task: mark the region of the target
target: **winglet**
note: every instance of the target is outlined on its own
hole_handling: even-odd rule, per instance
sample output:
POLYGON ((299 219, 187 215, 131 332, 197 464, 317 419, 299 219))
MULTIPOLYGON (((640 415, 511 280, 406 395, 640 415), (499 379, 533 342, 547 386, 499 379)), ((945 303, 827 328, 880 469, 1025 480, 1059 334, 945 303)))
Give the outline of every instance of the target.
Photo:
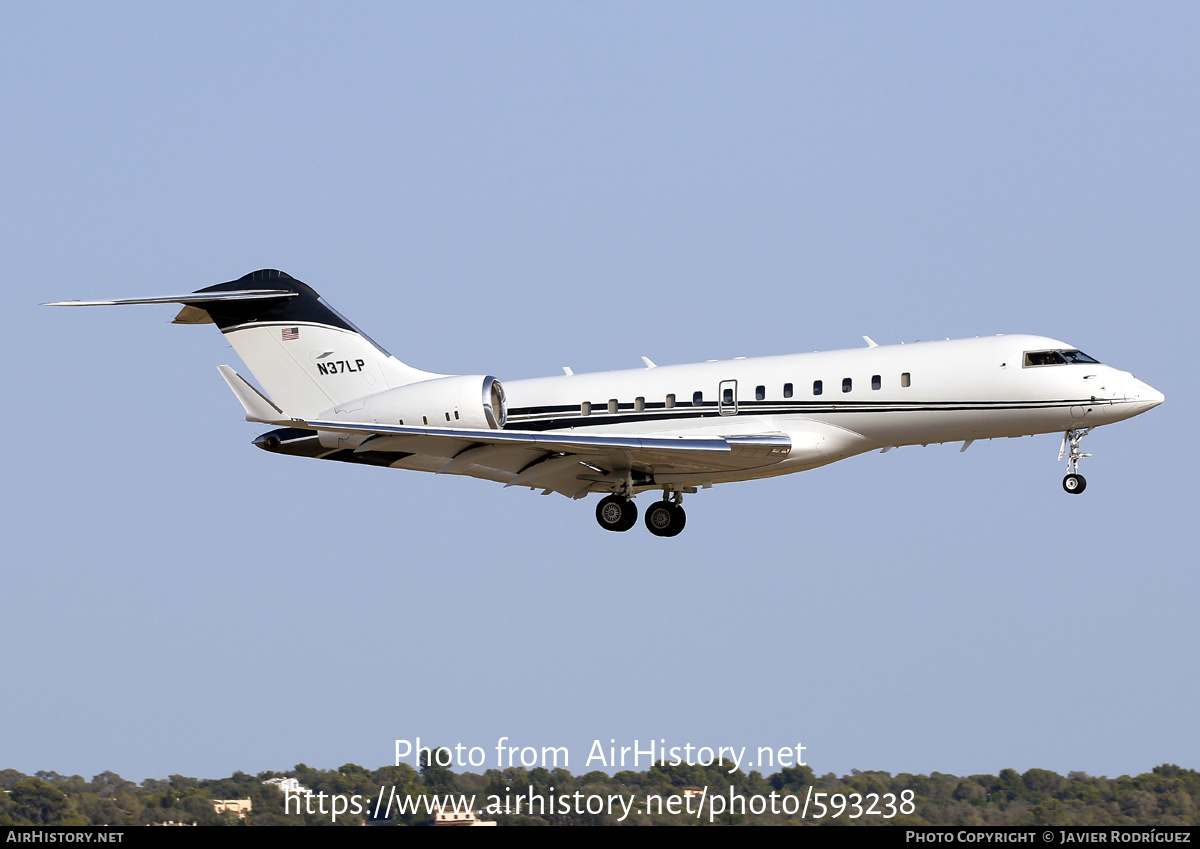
POLYGON ((290 424, 291 420, 272 402, 230 367, 222 364, 218 370, 245 410, 247 421, 269 424, 290 424))
POLYGON ((867 342, 869 348, 879 347, 878 344, 872 339, 868 336, 865 335, 861 337, 867 342))
POLYGON ((648 369, 652 369, 658 366, 646 356, 640 357, 648 369))

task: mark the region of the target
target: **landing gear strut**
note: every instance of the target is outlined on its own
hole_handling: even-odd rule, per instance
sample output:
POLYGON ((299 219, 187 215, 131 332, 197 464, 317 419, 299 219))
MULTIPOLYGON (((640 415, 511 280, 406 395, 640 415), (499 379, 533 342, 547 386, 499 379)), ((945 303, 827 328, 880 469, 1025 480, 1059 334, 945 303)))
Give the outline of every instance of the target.
POLYGON ((1078 464, 1081 459, 1091 457, 1091 453, 1084 453, 1079 450, 1079 442, 1090 432, 1091 428, 1085 428, 1081 430, 1072 429, 1065 432, 1059 454, 1059 461, 1066 453, 1068 457, 1067 474, 1063 480, 1063 487, 1066 492, 1073 494, 1081 494, 1086 487, 1086 479, 1078 473, 1078 464))

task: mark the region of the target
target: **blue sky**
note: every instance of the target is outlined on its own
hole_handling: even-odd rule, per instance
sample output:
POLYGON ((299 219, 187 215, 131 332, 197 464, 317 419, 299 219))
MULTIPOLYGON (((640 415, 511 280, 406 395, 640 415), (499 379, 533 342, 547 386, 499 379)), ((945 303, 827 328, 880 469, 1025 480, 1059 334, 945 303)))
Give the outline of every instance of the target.
POLYGON ((816 771, 996 772, 1005 767, 1120 775, 1167 762, 1200 767, 1197 585, 1191 430, 1200 184, 1200 11, 1189 3, 819 4, 103 4, 9 5, 0 34, 3 338, 9 343, 0 632, 0 767, 134 778, 389 762, 397 737, 441 744, 566 746, 579 773, 594 739, 775 747, 800 743, 816 771), (423 369, 514 378, 587 371, 810 350, 1019 331, 1059 337, 1167 393, 1159 410, 1088 436, 1085 496, 1063 494, 1056 436, 870 454, 800 476, 718 487, 688 499, 688 529, 675 540, 602 533, 585 503, 475 481, 285 458, 261 452, 215 365, 242 365, 212 327, 170 327, 170 307, 66 311, 36 307, 42 301, 177 293, 233 279, 275 266, 310 284, 399 358, 423 369))

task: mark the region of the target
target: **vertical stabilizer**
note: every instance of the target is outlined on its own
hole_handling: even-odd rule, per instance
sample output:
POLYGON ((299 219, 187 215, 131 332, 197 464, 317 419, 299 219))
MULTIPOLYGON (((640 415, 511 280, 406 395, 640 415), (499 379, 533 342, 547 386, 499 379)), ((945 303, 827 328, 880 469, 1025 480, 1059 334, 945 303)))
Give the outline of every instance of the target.
POLYGON ((393 357, 321 299, 310 287, 280 271, 265 268, 230 282, 215 285, 190 294, 114 300, 57 302, 51 306, 85 306, 175 303, 184 305, 174 321, 181 324, 216 324, 268 394, 272 403, 292 417, 313 418, 323 411, 355 399, 410 383, 446 376, 414 369, 393 357))
POLYGON ((196 315, 202 310, 215 323, 273 401, 291 416, 309 417, 347 401, 406 384, 442 376, 412 368, 392 356, 320 298, 314 290, 280 270, 259 270, 236 280, 199 290, 196 295, 216 295, 223 292, 268 289, 282 293, 278 298, 250 300, 221 300, 187 304, 177 319, 189 323, 205 320, 196 315))

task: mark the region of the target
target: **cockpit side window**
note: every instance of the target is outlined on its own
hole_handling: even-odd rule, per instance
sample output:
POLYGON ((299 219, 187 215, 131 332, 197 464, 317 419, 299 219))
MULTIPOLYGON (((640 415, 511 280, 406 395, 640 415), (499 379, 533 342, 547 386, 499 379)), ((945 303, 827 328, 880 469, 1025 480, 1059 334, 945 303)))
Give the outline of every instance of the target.
POLYGON ((1026 352, 1024 356, 1024 367, 1056 365, 1066 364, 1056 351, 1034 351, 1032 352, 1026 352))
POLYGON ((1098 361, 1076 349, 1061 349, 1059 350, 1029 351, 1024 353, 1024 367, 1052 366, 1057 365, 1090 363, 1098 365, 1098 361))

